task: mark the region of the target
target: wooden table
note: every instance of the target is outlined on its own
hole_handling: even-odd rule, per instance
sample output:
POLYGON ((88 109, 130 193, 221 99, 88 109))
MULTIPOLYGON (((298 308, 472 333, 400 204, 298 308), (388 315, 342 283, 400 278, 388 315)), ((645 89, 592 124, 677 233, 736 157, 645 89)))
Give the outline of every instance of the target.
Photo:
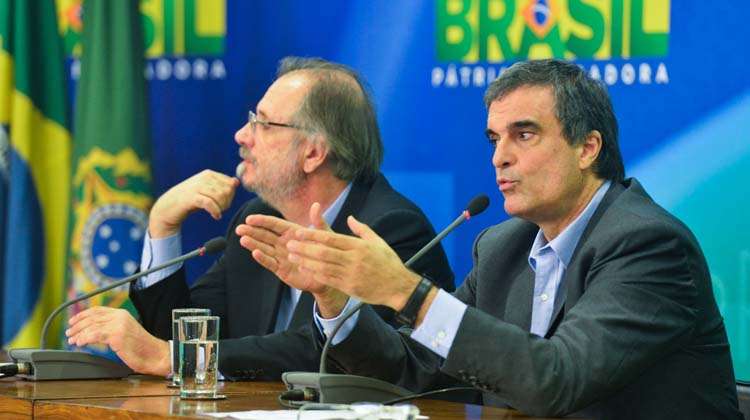
MULTIPOLYGON (((0 380, 0 418, 79 419, 99 418, 104 419, 163 419, 176 417, 203 418, 201 412, 217 412, 282 409, 277 400, 278 393, 285 388, 280 382, 220 382, 220 392, 227 395, 228 399, 216 401, 182 401, 177 395, 179 390, 167 388, 167 380, 155 377, 134 375, 126 379, 116 380, 41 381, 33 382, 11 378, 0 380)), ((422 413, 433 419, 506 419, 529 418, 513 410, 476 406, 433 400, 416 400, 416 404, 422 413)))

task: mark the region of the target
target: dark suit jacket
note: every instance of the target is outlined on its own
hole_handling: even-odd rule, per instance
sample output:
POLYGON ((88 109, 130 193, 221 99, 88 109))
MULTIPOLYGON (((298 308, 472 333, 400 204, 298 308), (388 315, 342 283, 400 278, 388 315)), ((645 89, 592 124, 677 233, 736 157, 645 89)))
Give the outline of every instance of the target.
MULTIPOLYGON (((310 293, 302 293, 287 331, 273 333, 282 293, 288 293, 288 287, 273 274, 260 266, 240 244, 234 229, 251 214, 281 215, 257 198, 250 201, 234 216, 227 233, 227 248, 215 264, 188 290, 182 269, 171 276, 143 290, 131 288, 130 296, 140 315, 143 326, 151 333, 163 339, 171 338, 171 309, 185 307, 206 307, 221 318, 219 362, 220 371, 229 379, 278 379, 283 371, 318 371, 319 353, 311 339, 312 299, 310 293)), ((332 226, 334 231, 351 235, 345 220, 350 215, 367 224, 395 249, 403 260, 408 259, 435 236, 433 228, 420 209, 392 188, 381 174, 373 182, 354 182, 351 190, 332 226)), ((453 288, 453 276, 442 248, 438 245, 415 264, 415 271, 424 271, 442 287, 453 288)), ((375 309, 388 322, 392 322, 393 312, 386 308, 375 309)))
POLYGON ((396 332, 386 328, 367 310, 361 313, 357 326, 346 340, 331 349, 331 360, 344 370, 388 380, 416 391, 447 385, 449 376, 482 389, 485 404, 508 405, 533 415, 564 415, 577 412, 595 419, 739 419, 733 369, 724 325, 714 299, 707 265, 697 242, 687 227, 653 202, 635 179, 611 186, 581 237, 564 276, 558 304, 545 338, 529 334, 534 276, 527 259, 538 226, 517 218, 483 231, 474 244, 474 268, 454 295, 469 306, 445 361, 407 336, 409 331, 396 332))

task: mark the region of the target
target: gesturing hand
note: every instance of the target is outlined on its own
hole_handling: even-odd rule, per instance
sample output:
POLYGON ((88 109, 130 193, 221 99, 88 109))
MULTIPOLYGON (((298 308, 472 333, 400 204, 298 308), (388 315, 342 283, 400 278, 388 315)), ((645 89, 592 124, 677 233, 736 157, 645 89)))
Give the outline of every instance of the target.
MULTIPOLYGON (((296 231, 303 228, 294 223, 276 217, 263 215, 250 215, 246 219, 244 224, 238 226, 235 231, 240 237, 240 244, 251 252, 252 257, 260 264, 273 273, 288 285, 297 289, 307 291, 313 294, 319 306, 319 310, 324 317, 332 317, 338 315, 347 302, 348 296, 336 290, 314 280, 313 276, 300 271, 298 266, 288 259, 287 242, 293 239, 296 231)), ((310 209, 309 215, 310 225, 317 230, 331 232, 330 228, 324 221, 320 204, 315 202, 310 209)))
POLYGON ((287 241, 288 258, 290 262, 297 265, 301 273, 307 274, 314 282, 326 285, 339 290, 348 295, 354 296, 367 303, 387 305, 394 309, 401 310, 419 281, 420 277, 406 268, 396 253, 389 247, 387 243, 366 225, 349 216, 347 222, 351 230, 358 237, 354 237, 316 229, 298 229, 293 240, 287 241))

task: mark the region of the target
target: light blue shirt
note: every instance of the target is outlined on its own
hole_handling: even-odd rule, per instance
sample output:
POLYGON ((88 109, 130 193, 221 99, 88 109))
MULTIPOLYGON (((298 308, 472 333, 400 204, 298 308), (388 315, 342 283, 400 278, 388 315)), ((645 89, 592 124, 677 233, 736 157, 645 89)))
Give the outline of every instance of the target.
POLYGON ((529 264, 535 273, 535 279, 532 306, 532 316, 530 332, 541 337, 545 335, 549 327, 563 278, 574 251, 589 221, 609 187, 611 181, 606 181, 597 191, 581 214, 556 237, 551 241, 547 241, 541 228, 537 233, 528 258, 529 264))
MULTIPOLYGON (((529 257, 529 263, 535 274, 532 310, 532 321, 530 332, 543 337, 549 328, 554 308, 566 269, 574 251, 590 219, 612 183, 607 180, 596 192, 582 213, 554 239, 548 243, 540 229, 532 246, 529 257)), ((444 290, 440 289, 428 311, 422 324, 412 332, 411 338, 432 350, 432 351, 446 359, 466 310, 468 306, 444 290)), ((358 318, 356 313, 345 324, 334 339, 333 344, 338 344, 346 338, 354 327, 358 318)), ((321 319, 315 310, 315 318, 319 327, 327 336, 333 328, 336 319, 329 320, 321 319)), ((354 306, 347 304, 347 308, 354 306)))
MULTIPOLYGON (((182 254, 181 239, 180 233, 168 237, 157 239, 151 239, 148 232, 146 232, 141 262, 141 272, 176 257, 182 254)), ((283 295, 281 301, 274 332, 285 331, 291 319, 301 294, 300 290, 290 287, 290 292, 283 295)), ((348 184, 335 200, 324 212, 322 216, 327 224, 331 225, 338 215, 351 189, 352 184, 348 184)), ((153 285, 177 271, 183 265, 180 263, 143 277, 136 283, 138 288, 145 288, 153 285)))

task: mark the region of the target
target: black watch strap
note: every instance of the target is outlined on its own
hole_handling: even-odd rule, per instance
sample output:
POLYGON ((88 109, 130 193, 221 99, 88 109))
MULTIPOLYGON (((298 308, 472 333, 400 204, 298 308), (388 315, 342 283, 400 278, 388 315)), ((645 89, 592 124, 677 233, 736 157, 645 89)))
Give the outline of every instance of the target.
POLYGON ((405 305, 400 311, 396 313, 396 320, 400 323, 406 326, 413 327, 415 323, 420 309, 430 291, 434 285, 428 278, 423 276, 418 284, 410 296, 405 305))

